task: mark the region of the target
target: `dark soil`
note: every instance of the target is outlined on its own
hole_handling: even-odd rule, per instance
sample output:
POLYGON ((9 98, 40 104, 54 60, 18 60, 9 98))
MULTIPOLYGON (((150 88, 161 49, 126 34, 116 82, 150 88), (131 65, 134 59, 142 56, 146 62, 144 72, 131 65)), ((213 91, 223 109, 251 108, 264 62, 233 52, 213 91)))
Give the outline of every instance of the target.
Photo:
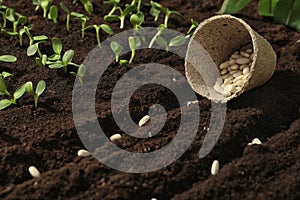
MULTIPOLYGON (((0 55, 9 54, 17 56, 17 62, 11 64, 1 63, 1 70, 8 71, 16 76, 12 79, 7 79, 8 91, 13 91, 20 85, 28 81, 36 83, 43 78, 47 84, 46 92, 40 97, 38 110, 34 108, 33 99, 27 95, 19 101, 19 105, 10 107, 1 111, 0 140, 1 144, 0 151, 0 199, 168 199, 300 199, 300 113, 300 41, 300 34, 281 25, 274 23, 271 19, 258 16, 256 0, 235 16, 242 18, 271 43, 278 57, 278 63, 273 77, 264 85, 248 92, 228 103, 228 107, 225 126, 217 144, 209 155, 202 159, 197 156, 210 119, 210 101, 198 95, 201 118, 198 131, 193 143, 186 153, 178 160, 165 168, 154 172, 141 174, 130 174, 117 171, 102 164, 91 156, 83 158, 77 156, 77 150, 85 148, 78 136, 73 122, 71 101, 74 78, 60 70, 52 70, 45 67, 37 67, 32 57, 26 57, 26 47, 29 42, 25 39, 25 47, 20 47, 17 38, 0 35, 0 55), (214 176, 210 175, 211 164, 216 158, 220 163, 220 173, 214 176), (36 166, 41 172, 41 178, 32 178, 27 169, 32 165, 36 166), (257 136, 264 144, 251 146, 246 144, 257 136)), ((131 107, 132 117, 136 122, 145 115, 153 103, 159 103, 168 107, 168 122, 158 137, 142 142, 123 136, 118 145, 129 151, 144 152, 147 146, 153 151, 170 142, 176 134, 180 118, 180 110, 173 94, 165 88, 154 85, 148 85, 137 91, 132 98, 131 107)), ((64 21, 65 15, 61 15, 57 24, 43 17, 41 10, 35 12, 30 0, 11 1, 5 0, 3 4, 13 8, 18 12, 29 17, 34 26, 31 32, 35 35, 46 34, 49 38, 56 37, 61 39, 64 45, 64 50, 71 49, 75 50, 75 63, 81 63, 91 50, 97 45, 94 31, 87 32, 85 39, 80 38, 80 25, 78 21, 71 20, 71 33, 66 32, 64 21)), ((163 5, 180 12, 185 16, 185 20, 175 17, 171 17, 170 28, 185 33, 189 27, 191 18, 200 21, 214 15, 221 5, 222 1, 199 0, 174 0, 172 1, 160 1, 163 5)), ((114 123, 110 108, 110 96, 115 83, 128 69, 113 63, 99 84, 96 104, 99 122, 108 136, 121 132, 114 123)), ((171 54, 160 51, 140 51, 135 59, 134 63, 159 63, 169 65, 184 75, 184 60, 171 54)), ((95 12, 90 17, 88 24, 103 23, 103 16, 108 13, 110 8, 101 1, 95 1, 95 12)), ((72 5, 71 1, 63 1, 74 11, 85 13, 81 4, 72 5)), ((49 42, 42 46, 42 51, 51 54, 51 44, 49 42)), ((156 25, 150 16, 146 16, 146 26, 156 25)), ((115 32, 119 32, 117 22, 111 26, 115 32)), ((102 33, 102 40, 106 39, 106 35, 102 33)), ((131 27, 127 21, 126 27, 131 27)))

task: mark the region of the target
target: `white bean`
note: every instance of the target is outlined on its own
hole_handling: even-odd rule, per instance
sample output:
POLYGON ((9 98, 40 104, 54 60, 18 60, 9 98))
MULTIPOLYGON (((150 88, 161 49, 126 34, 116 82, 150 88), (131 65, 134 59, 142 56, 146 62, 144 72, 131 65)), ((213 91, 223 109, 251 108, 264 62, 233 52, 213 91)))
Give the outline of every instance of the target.
POLYGON ((239 65, 235 64, 236 65, 231 65, 230 68, 231 70, 235 70, 239 69, 239 65))
POLYGON ((115 134, 111 136, 110 139, 112 142, 116 141, 121 139, 121 135, 119 134, 115 134))
POLYGON ((253 61, 254 57, 254 56, 253 52, 250 56, 250 60, 253 61))
POLYGON ((232 79, 228 78, 224 80, 224 85, 227 85, 232 83, 234 81, 232 79))
POLYGON ((242 65, 238 68, 241 70, 242 70, 247 67, 249 66, 246 65, 242 65))
POLYGON ((254 138, 252 141, 252 144, 257 144, 258 145, 263 143, 257 138, 254 138))
POLYGON ((82 149, 78 151, 77 154, 78 156, 85 157, 89 156, 91 154, 86 150, 82 149))
POLYGON ((220 94, 224 95, 224 92, 220 85, 217 83, 216 83, 213 88, 214 88, 214 90, 220 94))
POLYGON ((223 69, 220 73, 222 74, 220 75, 223 75, 227 74, 228 70, 227 69, 223 69))
POLYGON ((226 62, 221 63, 219 67, 219 69, 222 69, 220 70, 225 69, 229 67, 229 61, 224 61, 226 62))
POLYGON ((230 74, 226 74, 222 76, 223 81, 224 80, 229 78, 230 76, 230 74))
POLYGON ((34 166, 30 166, 28 170, 32 177, 36 178, 40 177, 40 173, 38 169, 34 166))
POLYGON ((247 68, 244 68, 242 72, 244 75, 249 73, 250 71, 249 67, 245 67, 247 68))
POLYGON ((239 76, 234 78, 233 81, 234 83, 238 81, 243 79, 243 75, 241 75, 239 76))
POLYGON ((251 53, 253 52, 252 49, 248 49, 244 52, 251 53))
POLYGON ((237 59, 242 57, 242 56, 238 54, 234 54, 229 58, 232 59, 237 59))
POLYGON ((243 51, 242 50, 240 54, 244 57, 245 57, 249 58, 250 56, 250 54, 243 51))
POLYGON ((241 57, 242 58, 237 58, 236 61, 236 63, 241 65, 246 64, 248 64, 251 60, 249 58, 241 57))
POLYGON ((211 168, 211 174, 214 175, 218 174, 219 170, 219 162, 220 161, 216 160, 214 161, 213 162, 211 168))
POLYGON ((232 75, 238 72, 241 72, 238 70, 233 70, 231 71, 230 72, 231 76, 232 75))
POLYGON ((229 59, 229 64, 230 66, 235 64, 235 62, 236 64, 235 59, 231 59, 230 61, 229 59))
POLYGON ((150 119, 150 117, 151 116, 147 115, 145 116, 140 120, 138 125, 141 127, 145 125, 150 119))
POLYGON ((231 76, 233 76, 235 78, 243 74, 241 73, 243 72, 239 71, 235 73, 231 76))

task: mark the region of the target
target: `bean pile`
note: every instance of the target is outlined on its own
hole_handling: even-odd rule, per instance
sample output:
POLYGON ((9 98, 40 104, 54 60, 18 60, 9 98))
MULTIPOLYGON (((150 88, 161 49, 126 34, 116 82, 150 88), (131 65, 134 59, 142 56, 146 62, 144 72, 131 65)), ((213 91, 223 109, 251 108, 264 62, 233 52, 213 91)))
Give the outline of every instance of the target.
POLYGON ((228 97, 232 95, 238 91, 241 90, 250 75, 250 67, 252 63, 254 54, 251 48, 248 49, 244 51, 237 51, 232 54, 229 60, 226 61, 220 64, 219 67, 220 72, 222 79, 218 79, 214 85, 214 89, 219 93, 228 97))

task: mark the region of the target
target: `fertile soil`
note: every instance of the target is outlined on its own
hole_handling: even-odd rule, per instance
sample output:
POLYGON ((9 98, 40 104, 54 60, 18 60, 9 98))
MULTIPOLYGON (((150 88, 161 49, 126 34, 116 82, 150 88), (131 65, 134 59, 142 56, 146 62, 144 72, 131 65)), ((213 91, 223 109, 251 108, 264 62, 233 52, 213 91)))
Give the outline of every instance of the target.
MULTIPOLYGON (((186 153, 169 166, 154 172, 137 174, 125 173, 109 168, 92 157, 77 157, 77 151, 84 148, 75 128, 72 113, 72 91, 75 78, 60 70, 54 70, 36 65, 33 57, 26 57, 27 40, 24 36, 24 46, 20 48, 17 37, 10 37, 0 34, 0 55, 7 54, 15 55, 18 59, 16 63, 1 63, 1 70, 10 72, 16 76, 11 79, 6 79, 8 90, 13 91, 19 86, 27 81, 31 81, 35 84, 42 79, 48 84, 45 93, 40 97, 38 110, 34 108, 33 98, 27 95, 21 98, 18 106, 13 106, 1 111, 0 140, 1 144, 0 151, 0 199, 175 199, 300 199, 300 119, 299 115, 300 101, 300 33, 275 23, 271 19, 258 16, 257 11, 258 1, 254 1, 236 16, 242 18, 271 43, 278 57, 278 61, 274 75, 267 83, 260 87, 252 90, 229 102, 225 125, 217 144, 205 158, 199 158, 198 153, 209 124, 211 102, 198 95, 201 119, 196 137, 186 153), (214 176, 209 173, 213 160, 220 160, 220 173, 214 176), (32 178, 27 169, 32 165, 36 166, 42 174, 39 178, 32 178), (246 145, 256 136, 264 143, 261 145, 246 145)), ((118 145, 124 149, 135 152, 153 151, 170 142, 176 134, 180 121, 180 111, 176 98, 168 89, 155 85, 147 85, 135 92, 131 99, 130 109, 132 118, 136 122, 148 112, 150 106, 156 103, 162 104, 168 112, 168 120, 160 134, 152 139, 140 141, 124 134, 118 145)), ((3 4, 28 17, 33 26, 32 35, 46 34, 49 38, 57 37, 63 41, 64 50, 71 49, 75 50, 74 63, 81 63, 92 49, 97 45, 94 31, 87 32, 85 38, 81 38, 80 32, 81 26, 79 21, 71 20, 71 33, 66 31, 64 20, 66 16, 61 12, 57 25, 42 16, 42 10, 34 11, 35 6, 28 0, 9 1, 5 0, 3 4)), ((104 74, 98 86, 96 104, 98 119, 107 136, 122 132, 114 122, 110 107, 110 98, 114 85, 124 73, 140 63, 160 63, 170 66, 184 75, 184 60, 170 53, 152 50, 138 51, 134 64, 126 68, 113 63, 104 74)), ((169 28, 185 33, 189 29, 191 17, 199 22, 217 13, 223 1, 197 0, 158 1, 172 10, 177 10, 185 16, 184 20, 177 17, 171 17, 169 28)), ((110 7, 99 0, 94 3, 94 12, 87 24, 103 23, 103 16, 109 12, 110 7)), ((73 11, 85 13, 83 6, 79 3, 73 5, 71 1, 63 1, 73 11)), ((155 26, 163 21, 162 16, 156 24, 151 16, 147 13, 145 26, 155 26)), ((41 51, 49 55, 52 53, 51 42, 41 45, 41 51)), ((120 32, 118 23, 110 24, 116 33, 120 32)), ((128 19, 124 27, 131 28, 128 19)), ((101 34, 102 40, 106 40, 107 34, 101 34)), ((10 22, 7 28, 11 28, 10 22)))

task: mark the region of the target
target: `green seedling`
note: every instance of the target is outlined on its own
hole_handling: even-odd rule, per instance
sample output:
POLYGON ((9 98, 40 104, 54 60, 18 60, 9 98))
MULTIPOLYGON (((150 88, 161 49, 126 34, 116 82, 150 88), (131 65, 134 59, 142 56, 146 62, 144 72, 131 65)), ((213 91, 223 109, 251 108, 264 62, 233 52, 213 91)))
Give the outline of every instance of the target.
MULTIPOLYGON (((16 89, 16 90, 13 95, 13 98, 11 99, 4 99, 0 101, 0 110, 2 110, 8 107, 13 104, 17 105, 17 98, 18 100, 21 96, 22 97, 26 90, 25 88, 25 84, 23 84, 23 85, 16 89)), ((0 78, 0 89, 2 85, 1 80, 1 76, 0 78)), ((9 96, 11 96, 10 94, 9 96)))
POLYGON ((132 0, 131 5, 136 6, 136 9, 138 13, 141 12, 140 8, 141 10, 142 0, 132 0))
POLYGON ((62 3, 61 1, 60 6, 64 11, 64 13, 65 11, 67 15, 66 22, 66 28, 69 33, 70 29, 70 20, 71 12, 68 7, 67 8, 63 2, 62 3))
POLYGON ((113 5, 113 7, 107 16, 109 16, 113 15, 116 10, 120 9, 119 5, 120 1, 121 0, 108 0, 103 2, 105 3, 103 4, 108 4, 113 5))
MULTIPOLYGON (((83 4, 85 9, 87 13, 92 14, 93 12, 93 7, 92 0, 81 0, 79 1, 83 4)), ((74 4, 78 1, 76 0, 74 0, 73 3, 74 4)))
POLYGON ((50 9, 48 15, 48 19, 54 20, 52 21, 55 23, 57 23, 58 14, 58 10, 57 6, 53 5, 50 7, 50 9))
POLYGON ((25 24, 27 21, 27 17, 24 16, 20 14, 16 13, 15 13, 14 9, 10 8, 7 8, 6 11, 5 16, 7 20, 12 22, 13 24, 13 32, 17 32, 17 26, 21 24, 25 24), (17 16, 17 21, 16 19, 17 16))
POLYGON ((86 15, 79 13, 75 12, 71 12, 71 16, 74 16, 76 20, 77 19, 81 21, 81 27, 82 25, 81 32, 82 34, 81 35, 83 39, 85 35, 85 29, 86 23, 89 19, 86 15))
POLYGON ((17 58, 15 56, 11 55, 1 55, 0 57, 0 61, 5 62, 16 62, 17 58))
POLYGON ((42 58, 42 54, 39 48, 39 44, 45 43, 45 41, 40 41, 38 42, 37 42, 27 48, 27 56, 32 56, 36 54, 37 52, 39 56, 41 58, 42 58))
POLYGON ((85 30, 92 29, 94 28, 96 32, 97 42, 99 46, 101 45, 100 36, 100 31, 101 29, 108 34, 113 34, 113 32, 110 26, 106 24, 103 24, 99 25, 91 25, 86 27, 85 30))
POLYGON ((191 19, 191 23, 192 23, 187 33, 187 35, 191 36, 194 32, 197 27, 198 27, 199 23, 193 19, 191 19))
POLYGON ((34 97, 34 104, 36 109, 38 106, 38 100, 39 96, 43 93, 46 87, 46 82, 44 80, 40 80, 37 85, 36 88, 36 90, 34 91, 32 82, 30 81, 25 83, 25 88, 26 92, 34 97))
POLYGON ((120 29, 123 29, 124 27, 125 20, 126 16, 127 16, 132 12, 136 10, 136 6, 132 5, 128 5, 124 10, 124 11, 120 8, 119 7, 120 15, 121 16, 115 15, 108 15, 104 16, 104 20, 109 22, 120 21, 120 29))
POLYGON ((136 49, 140 47, 141 46, 141 42, 139 38, 138 37, 134 37, 130 36, 128 39, 130 50, 131 48, 131 57, 129 61, 129 65, 130 64, 132 63, 136 53, 136 49))
POLYGON ((11 95, 8 91, 5 83, 3 78, 5 77, 0 76, 0 95, 6 95, 11 96, 11 95))
POLYGON ((67 70, 67 66, 74 66, 78 67, 80 66, 72 62, 72 60, 74 56, 74 50, 67 50, 64 54, 62 58, 62 60, 58 60, 54 62, 49 63, 49 68, 54 69, 58 69, 62 68, 66 74, 67 70))
POLYGON ((164 31, 165 30, 168 28, 163 24, 160 24, 157 29, 158 31, 157 32, 152 39, 149 44, 149 48, 153 48, 152 47, 157 39, 164 31))
POLYGON ((14 76, 14 75, 8 72, 3 71, 0 75, 0 77, 7 78, 13 78, 14 76))
POLYGON ((113 40, 110 44, 110 46, 115 55, 115 58, 116 62, 119 62, 119 56, 123 50, 124 49, 118 42, 114 41, 113 40))
POLYGON ((32 1, 33 5, 36 5, 35 11, 39 10, 39 8, 42 8, 43 12, 43 17, 46 17, 47 16, 47 12, 52 2, 52 0, 34 0, 32 1))
POLYGON ((136 29, 140 28, 142 24, 144 21, 144 14, 140 12, 139 12, 135 14, 133 14, 131 15, 130 20, 131 24, 132 24, 134 29, 136 29))
POLYGON ((186 37, 182 35, 176 36, 172 38, 169 42, 161 36, 163 35, 161 34, 154 36, 155 39, 151 41, 152 43, 152 41, 158 44, 160 47, 165 48, 166 51, 168 52, 171 46, 172 47, 182 46, 185 42, 187 38, 188 37, 186 37))
POLYGON ((61 59, 62 46, 62 42, 57 38, 53 37, 55 38, 52 38, 52 47, 55 54, 51 55, 48 59, 48 61, 57 61, 61 59))
POLYGON ((36 36, 32 36, 29 30, 32 28, 25 26, 24 27, 24 31, 25 33, 28 37, 30 41, 29 44, 29 46, 31 46, 35 43, 33 42, 42 42, 48 40, 48 37, 44 35, 36 36))
POLYGON ((168 26, 168 22, 171 15, 176 15, 182 18, 183 20, 184 18, 184 16, 180 13, 176 11, 169 10, 168 8, 165 8, 160 4, 156 2, 152 1, 150 1, 150 3, 153 9, 152 14, 153 15, 154 15, 156 21, 158 17, 158 15, 161 13, 157 11, 160 11, 165 13, 164 24, 167 28, 168 26))
POLYGON ((77 76, 79 80, 81 85, 83 84, 83 76, 85 75, 86 71, 86 67, 84 65, 80 65, 77 71, 77 73, 75 72, 70 72, 71 75, 76 76, 77 76))

